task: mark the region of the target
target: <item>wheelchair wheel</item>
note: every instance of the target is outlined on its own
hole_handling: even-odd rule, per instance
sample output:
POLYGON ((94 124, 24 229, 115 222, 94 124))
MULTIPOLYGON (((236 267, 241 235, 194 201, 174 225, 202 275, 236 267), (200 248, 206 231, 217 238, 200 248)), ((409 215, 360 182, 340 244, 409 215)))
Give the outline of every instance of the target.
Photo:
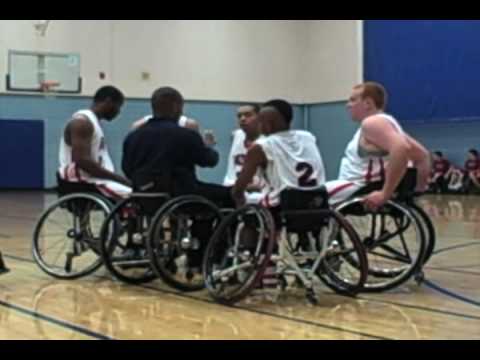
POLYGON ((219 303, 231 305, 245 298, 260 280, 270 259, 275 241, 275 229, 272 217, 268 210, 257 205, 248 205, 226 216, 215 232, 208 245, 204 256, 203 271, 206 286, 211 296, 219 303))
POLYGON ((191 195, 187 195, 170 200, 161 207, 153 219, 147 242, 148 253, 154 272, 169 285, 179 290, 186 291, 198 291, 205 287, 204 281, 201 269, 204 252, 208 240, 202 236, 210 236, 216 226, 220 223, 222 216, 217 206, 203 197, 191 195))
POLYGON ((432 255, 435 248, 436 240, 436 234, 435 229, 432 222, 430 218, 423 209, 418 205, 412 202, 408 204, 409 209, 411 210, 421 223, 426 239, 426 246, 425 253, 423 261, 424 266, 430 259, 432 255))
POLYGON ((146 238, 148 234, 149 222, 149 218, 142 210, 141 205, 137 202, 135 198, 128 198, 117 204, 106 219, 102 227, 101 236, 101 254, 106 267, 114 277, 124 282, 132 284, 138 284, 150 282, 156 278, 151 266, 146 247, 146 238))
MULTIPOLYGON (((417 218, 408 208, 391 201, 387 202, 382 208, 372 212, 364 207, 363 200, 357 198, 340 205, 337 209, 352 225, 359 236, 367 252, 369 270, 369 274, 363 290, 369 292, 378 292, 395 288, 408 280, 421 268, 425 253, 425 245, 426 241, 422 226, 417 218)), ((356 267, 356 258, 348 257, 350 263, 356 267)))
POLYGON ((328 225, 319 232, 319 243, 322 244, 321 249, 326 249, 325 255, 322 259, 317 269, 316 274, 322 281, 327 286, 340 294, 350 296, 355 296, 362 291, 368 276, 368 262, 365 249, 353 227, 348 223, 342 215, 332 210, 328 225))
POLYGON ((102 259, 100 255, 100 234, 101 226, 111 210, 110 202, 98 195, 84 194, 78 193, 63 197, 49 207, 41 216, 34 230, 32 251, 34 260, 44 272, 54 277, 64 279, 75 279, 93 273, 102 265, 102 259))

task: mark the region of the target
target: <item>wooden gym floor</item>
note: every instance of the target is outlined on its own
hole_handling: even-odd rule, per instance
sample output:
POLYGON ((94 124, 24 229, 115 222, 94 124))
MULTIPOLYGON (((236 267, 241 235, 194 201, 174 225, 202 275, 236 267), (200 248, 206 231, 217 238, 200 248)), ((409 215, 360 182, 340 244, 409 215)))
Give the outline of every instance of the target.
POLYGON ((418 286, 413 280, 394 290, 379 294, 362 294, 356 299, 341 297, 322 287, 317 307, 309 305, 300 291, 285 292, 276 302, 264 297, 251 299, 235 307, 226 307, 214 303, 205 292, 184 294, 169 287, 158 280, 145 286, 125 285, 113 280, 103 268, 92 276, 74 281, 58 281, 43 273, 32 260, 31 243, 33 228, 42 210, 56 198, 43 192, 0 192, 0 248, 10 272, 0 276, 0 339, 426 339, 480 339, 480 198, 465 196, 425 196, 420 202, 433 219, 437 232, 436 253, 425 269, 428 283, 418 286))

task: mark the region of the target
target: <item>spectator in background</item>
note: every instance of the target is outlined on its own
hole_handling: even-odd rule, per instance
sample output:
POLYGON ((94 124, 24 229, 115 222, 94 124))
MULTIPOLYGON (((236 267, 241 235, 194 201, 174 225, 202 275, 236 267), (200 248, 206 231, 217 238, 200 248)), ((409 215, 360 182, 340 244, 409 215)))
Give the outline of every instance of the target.
POLYGON ((467 159, 465 163, 465 166, 463 180, 463 186, 464 190, 468 193, 476 187, 474 179, 476 180, 478 171, 480 168, 480 159, 478 151, 474 149, 470 149, 467 155, 467 159))
POLYGON ((431 192, 438 193, 442 193, 446 192, 447 188, 447 183, 446 174, 450 167, 450 163, 447 159, 443 157, 443 153, 439 151, 436 151, 432 154, 433 158, 432 173, 429 182, 429 188, 431 192))
POLYGON ((449 169, 445 175, 445 177, 447 184, 447 188, 449 193, 459 193, 463 192, 464 188, 463 186, 464 172, 463 170, 459 168, 452 164, 449 169))

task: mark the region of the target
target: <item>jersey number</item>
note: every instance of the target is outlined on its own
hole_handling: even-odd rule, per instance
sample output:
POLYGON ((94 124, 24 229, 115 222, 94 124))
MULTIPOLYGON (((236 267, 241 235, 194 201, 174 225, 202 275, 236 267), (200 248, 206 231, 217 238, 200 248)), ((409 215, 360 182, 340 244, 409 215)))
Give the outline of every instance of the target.
POLYGON ((298 178, 298 183, 299 187, 312 187, 317 186, 317 181, 315 178, 311 178, 313 173, 313 168, 310 164, 305 162, 302 162, 297 164, 296 169, 297 172, 301 173, 299 177, 298 178))

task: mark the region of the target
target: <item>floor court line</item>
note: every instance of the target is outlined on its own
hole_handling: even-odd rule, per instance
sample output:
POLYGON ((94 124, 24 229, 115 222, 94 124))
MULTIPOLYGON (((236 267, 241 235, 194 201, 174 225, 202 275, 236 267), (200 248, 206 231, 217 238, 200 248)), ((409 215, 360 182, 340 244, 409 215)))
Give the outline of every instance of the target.
MULTIPOLYGON (((341 332, 349 333, 355 335, 359 335, 373 339, 386 340, 393 340, 393 339, 376 335, 363 332, 325 324, 318 322, 309 321, 304 319, 290 317, 288 316, 280 315, 266 311, 257 310, 239 306, 233 306, 233 308, 240 310, 259 314, 279 319, 281 319, 312 326, 324 328, 341 332)), ((222 305, 216 303, 215 301, 194 296, 172 290, 168 290, 146 285, 130 285, 132 286, 154 291, 177 296, 206 303, 222 306, 222 305)), ((33 260, 5 254, 4 256, 11 259, 35 264, 33 260)), ((93 274, 94 277, 106 280, 112 280, 108 277, 93 274)))
MULTIPOLYGON (((440 309, 396 302, 392 301, 376 299, 362 295, 356 297, 361 300, 366 301, 394 305, 407 308, 444 315, 463 318, 467 319, 480 320, 480 316, 471 315, 457 312, 447 311, 440 309)), ((377 337, 375 335, 364 333, 360 333, 347 329, 336 327, 320 323, 308 321, 301 319, 283 316, 266 311, 261 311, 247 308, 240 306, 235 306, 235 308, 246 311, 258 313, 269 316, 306 324, 323 327, 339 331, 354 333, 358 335, 366 336, 375 338, 388 339, 388 338, 377 337)), ((203 302, 215 304, 215 302, 210 300, 201 298, 172 290, 161 289, 150 285, 131 285, 138 287, 155 291, 174 295, 203 302)), ((17 260, 32 263, 35 261, 29 259, 8 255, 5 256, 17 260)), ((92 275, 95 277, 101 279, 109 280, 110 278, 98 275, 92 275)), ((324 292, 323 295, 328 295, 333 296, 336 294, 332 293, 324 292)))
POLYGON ((11 309, 17 312, 27 315, 31 317, 40 319, 59 326, 64 328, 70 330, 101 340, 112 340, 114 339, 107 336, 90 330, 63 320, 43 314, 15 304, 1 300, 0 301, 0 306, 11 309))

